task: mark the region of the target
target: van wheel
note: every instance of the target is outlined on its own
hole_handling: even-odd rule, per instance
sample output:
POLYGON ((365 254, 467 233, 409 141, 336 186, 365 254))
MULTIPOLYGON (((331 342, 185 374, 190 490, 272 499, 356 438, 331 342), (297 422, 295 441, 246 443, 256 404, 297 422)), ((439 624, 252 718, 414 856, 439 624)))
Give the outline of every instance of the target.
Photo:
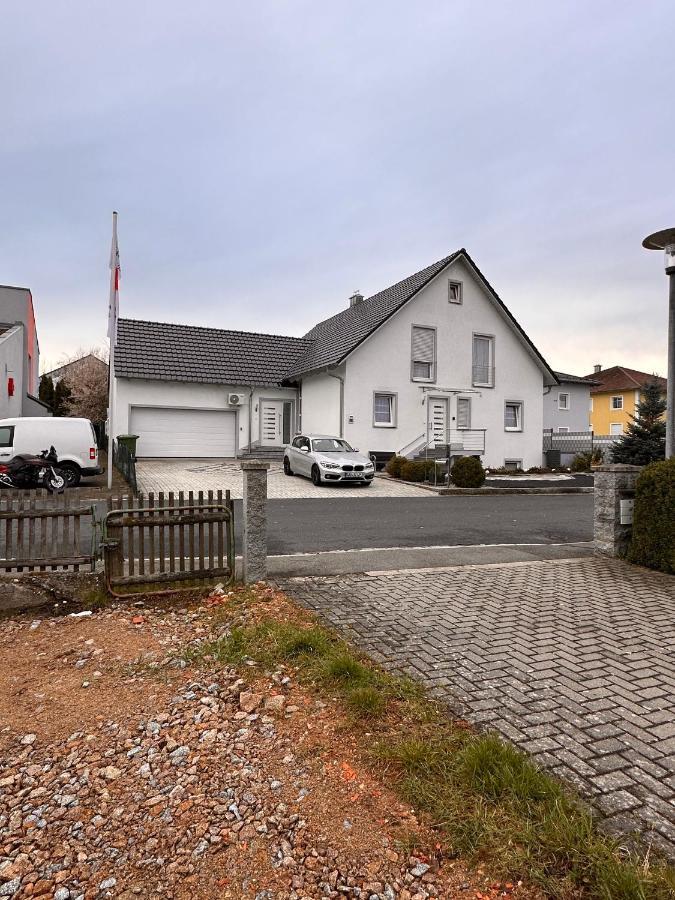
POLYGON ((79 466, 73 463, 64 463, 59 465, 59 469, 66 480, 68 488, 76 487, 81 482, 81 472, 79 466))

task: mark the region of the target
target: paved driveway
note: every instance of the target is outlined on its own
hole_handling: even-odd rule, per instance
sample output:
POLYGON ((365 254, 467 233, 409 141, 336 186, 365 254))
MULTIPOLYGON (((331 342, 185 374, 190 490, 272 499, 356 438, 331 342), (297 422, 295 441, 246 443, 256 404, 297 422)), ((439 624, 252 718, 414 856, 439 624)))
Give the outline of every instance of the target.
POLYGON ((415 675, 474 722, 495 729, 591 799, 618 832, 640 829, 673 859, 675 851, 675 578, 598 557, 575 560, 531 562, 321 578, 289 579, 281 583, 284 590, 346 632, 353 641, 390 669, 402 668, 415 675))
MULTIPOLYGON (((145 459, 137 461, 136 468, 139 490, 145 493, 164 491, 230 490, 233 498, 241 498, 243 494, 242 474, 239 462, 234 460, 207 460, 203 459, 157 460, 145 459)), ((268 497, 277 499, 341 497, 403 497, 420 496, 433 499, 434 494, 422 488, 396 482, 383 478, 376 478, 371 487, 338 484, 334 485, 315 487, 308 478, 284 476, 281 463, 273 462, 268 473, 268 497)))

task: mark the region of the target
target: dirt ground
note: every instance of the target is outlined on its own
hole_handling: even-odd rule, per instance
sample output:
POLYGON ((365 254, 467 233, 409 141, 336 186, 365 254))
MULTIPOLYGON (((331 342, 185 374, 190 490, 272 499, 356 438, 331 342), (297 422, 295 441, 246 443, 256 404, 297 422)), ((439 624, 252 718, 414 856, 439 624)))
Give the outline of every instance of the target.
MULTIPOLYGON (((216 607, 207 602, 115 606, 83 615, 38 618, 35 613, 13 616, 0 622, 0 897, 96 898, 100 897, 241 898, 272 900, 330 897, 414 900, 430 898, 525 896, 517 887, 491 884, 485 875, 450 857, 435 834, 366 768, 362 752, 376 736, 346 720, 336 702, 317 699, 296 683, 293 671, 280 668, 269 675, 252 667, 246 682, 234 668, 215 664, 206 669, 186 663, 183 650, 200 639, 227 631, 227 598, 216 607)), ((260 588, 265 614, 293 615, 289 601, 260 588)))

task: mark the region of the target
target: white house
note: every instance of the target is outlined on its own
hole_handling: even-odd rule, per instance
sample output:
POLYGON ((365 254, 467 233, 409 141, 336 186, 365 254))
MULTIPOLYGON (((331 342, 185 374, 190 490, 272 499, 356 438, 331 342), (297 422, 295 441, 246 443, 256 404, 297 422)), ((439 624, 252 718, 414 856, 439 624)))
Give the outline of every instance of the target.
POLYGON ((590 407, 591 389, 600 383, 592 378, 576 376, 556 371, 555 375, 560 384, 544 393, 544 417, 543 421, 544 429, 563 434, 590 431, 590 407))
POLYGON ((541 465, 544 391, 558 382, 554 374, 464 248, 371 297, 353 294, 346 309, 314 327, 303 339, 120 319, 115 356, 115 432, 139 434, 138 456, 234 456, 282 447, 296 431, 338 434, 363 451, 411 455, 449 444, 453 455, 480 455, 486 465, 541 465))

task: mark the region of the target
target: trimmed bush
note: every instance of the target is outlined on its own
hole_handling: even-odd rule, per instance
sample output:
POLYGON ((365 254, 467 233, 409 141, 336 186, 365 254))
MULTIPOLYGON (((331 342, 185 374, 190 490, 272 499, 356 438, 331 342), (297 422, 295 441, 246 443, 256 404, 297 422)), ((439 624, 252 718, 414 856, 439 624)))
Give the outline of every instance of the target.
POLYGON ((597 449, 592 452, 590 451, 579 452, 574 458, 570 466, 571 472, 590 472, 593 465, 599 465, 603 463, 604 459, 602 450, 597 449))
POLYGON ((637 480, 631 545, 628 551, 628 558, 631 562, 668 573, 675 574, 675 456, 667 460, 652 463, 644 468, 637 480))
POLYGON ((472 488, 479 488, 484 484, 486 475, 481 462, 477 457, 465 456, 458 459, 453 466, 451 470, 451 477, 452 481, 457 487, 472 488))
POLYGON ((427 479, 433 480, 436 463, 435 460, 420 460, 414 461, 410 460, 406 460, 401 468, 401 478, 406 481, 421 482, 427 479))
POLYGON ((405 456, 393 455, 387 462, 385 466, 385 470, 392 478, 401 478, 401 469, 404 464, 408 462, 405 456))

